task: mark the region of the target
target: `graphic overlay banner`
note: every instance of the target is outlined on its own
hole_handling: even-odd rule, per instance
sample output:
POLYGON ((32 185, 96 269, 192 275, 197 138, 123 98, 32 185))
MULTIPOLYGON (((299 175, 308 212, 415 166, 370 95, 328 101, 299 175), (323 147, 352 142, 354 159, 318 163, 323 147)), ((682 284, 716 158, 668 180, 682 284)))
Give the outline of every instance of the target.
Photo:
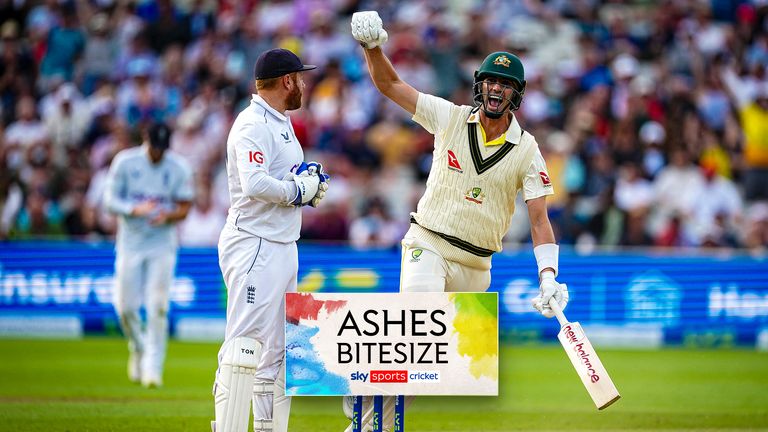
POLYGON ((346 395, 465 395, 492 396, 498 394, 498 293, 391 293, 369 294, 313 293, 287 293, 286 298, 286 394, 290 396, 301 395, 325 396, 346 395))

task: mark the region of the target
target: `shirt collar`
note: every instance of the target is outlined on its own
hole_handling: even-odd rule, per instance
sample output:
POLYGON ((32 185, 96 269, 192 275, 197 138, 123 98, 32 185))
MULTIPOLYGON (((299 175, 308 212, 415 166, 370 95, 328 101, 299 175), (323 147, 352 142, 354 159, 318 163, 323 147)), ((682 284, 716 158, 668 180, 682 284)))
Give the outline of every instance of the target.
POLYGON ((288 117, 272 108, 262 97, 256 94, 252 94, 252 103, 258 105, 259 107, 264 109, 270 113, 279 120, 284 122, 288 120, 288 117))
MULTIPOLYGON (((511 122, 506 132, 506 141, 510 142, 514 144, 519 144, 523 132, 516 118, 513 113, 511 122)), ((480 121, 479 107, 475 107, 471 112, 467 119, 467 123, 479 123, 480 121)))

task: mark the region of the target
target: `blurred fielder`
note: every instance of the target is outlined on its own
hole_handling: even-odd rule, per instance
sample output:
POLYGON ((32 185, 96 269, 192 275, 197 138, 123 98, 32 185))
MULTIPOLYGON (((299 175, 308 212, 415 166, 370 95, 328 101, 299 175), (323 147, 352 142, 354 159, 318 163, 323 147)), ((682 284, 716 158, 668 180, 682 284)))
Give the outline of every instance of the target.
POLYGON ((327 177, 318 163, 303 163, 303 152, 286 112, 300 108, 305 85, 302 72, 316 68, 311 65, 304 65, 296 55, 284 49, 273 49, 261 55, 254 66, 257 94, 235 120, 227 140, 227 171, 231 205, 226 223, 219 240, 219 263, 228 291, 226 337, 218 355, 219 364, 214 385, 215 417, 212 427, 213 432, 247 432, 251 401, 253 405, 254 431, 287 431, 291 399, 285 396, 284 350, 284 293, 297 291, 298 260, 296 241, 299 237, 301 222, 301 207, 307 205, 316 206, 327 190, 327 177))
MULTIPOLYGON (((527 205, 540 281, 540 293, 533 301, 535 308, 547 317, 555 316, 548 303, 553 296, 564 309, 568 300, 567 288, 556 282, 559 250, 546 211, 546 196, 554 194, 545 163, 534 137, 520 127, 513 112, 520 107, 526 85, 523 66, 519 58, 509 52, 495 52, 486 57, 474 75, 473 91, 475 106, 458 106, 444 99, 419 92, 402 80, 380 48, 389 38, 376 11, 354 13, 351 24, 352 35, 363 47, 371 79, 380 92, 413 115, 414 120, 435 136, 432 164, 424 193, 411 217, 411 226, 402 241, 402 255, 400 289, 405 292, 486 291, 490 284, 491 256, 502 249, 502 240, 509 228, 517 194, 521 189, 527 205)), ((384 428, 391 428, 392 410, 385 410, 390 416, 384 416, 384 428)), ((345 414, 351 418, 351 398, 345 398, 345 414)))
POLYGON ((108 209, 118 215, 118 227, 116 241, 116 293, 114 302, 123 332, 128 339, 129 355, 128 374, 131 381, 140 382, 147 387, 161 386, 168 333, 169 290, 173 280, 178 245, 175 224, 187 217, 194 195, 191 171, 184 159, 168 149, 171 131, 166 125, 159 123, 150 126, 143 138, 143 145, 119 152, 112 163, 108 177, 105 200, 108 209), (143 329, 139 312, 143 301, 146 314, 146 325, 143 329))

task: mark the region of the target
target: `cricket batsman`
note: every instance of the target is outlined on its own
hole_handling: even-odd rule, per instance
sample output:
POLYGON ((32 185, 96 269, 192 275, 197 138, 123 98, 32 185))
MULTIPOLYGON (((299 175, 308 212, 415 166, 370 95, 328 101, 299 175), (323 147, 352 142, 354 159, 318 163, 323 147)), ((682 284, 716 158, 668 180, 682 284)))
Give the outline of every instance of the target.
MULTIPOLYGON (((363 48, 370 76, 377 90, 413 115, 412 119, 434 135, 433 160, 424 193, 411 217, 411 225, 402 242, 400 291, 405 292, 483 292, 490 286, 492 254, 502 251, 502 240, 509 228, 517 194, 521 189, 528 210, 541 291, 533 301, 533 307, 547 317, 555 316, 548 303, 553 296, 564 309, 569 297, 565 286, 557 283, 559 250, 547 213, 545 196, 554 194, 543 157, 533 136, 521 128, 513 113, 521 106, 526 84, 522 62, 511 52, 496 52, 487 56, 474 75, 473 94, 474 106, 458 106, 447 100, 419 92, 401 79, 381 48, 389 39, 377 11, 353 13, 351 24, 352 35, 363 48)), ((392 428, 392 410, 385 410, 384 428, 392 428)), ((351 398, 345 398, 344 413, 351 419, 351 398)))

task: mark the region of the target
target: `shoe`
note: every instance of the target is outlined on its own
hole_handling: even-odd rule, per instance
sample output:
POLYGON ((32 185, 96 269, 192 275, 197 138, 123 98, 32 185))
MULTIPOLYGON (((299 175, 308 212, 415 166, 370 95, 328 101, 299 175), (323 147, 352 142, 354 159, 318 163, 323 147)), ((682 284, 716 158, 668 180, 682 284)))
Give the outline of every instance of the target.
POLYGON ((141 369, 142 353, 138 352, 130 352, 128 362, 128 376, 130 381, 134 383, 141 383, 141 369))
POLYGON ((142 377, 141 384, 146 388, 160 388, 163 384, 161 375, 158 373, 149 373, 145 372, 142 377))

